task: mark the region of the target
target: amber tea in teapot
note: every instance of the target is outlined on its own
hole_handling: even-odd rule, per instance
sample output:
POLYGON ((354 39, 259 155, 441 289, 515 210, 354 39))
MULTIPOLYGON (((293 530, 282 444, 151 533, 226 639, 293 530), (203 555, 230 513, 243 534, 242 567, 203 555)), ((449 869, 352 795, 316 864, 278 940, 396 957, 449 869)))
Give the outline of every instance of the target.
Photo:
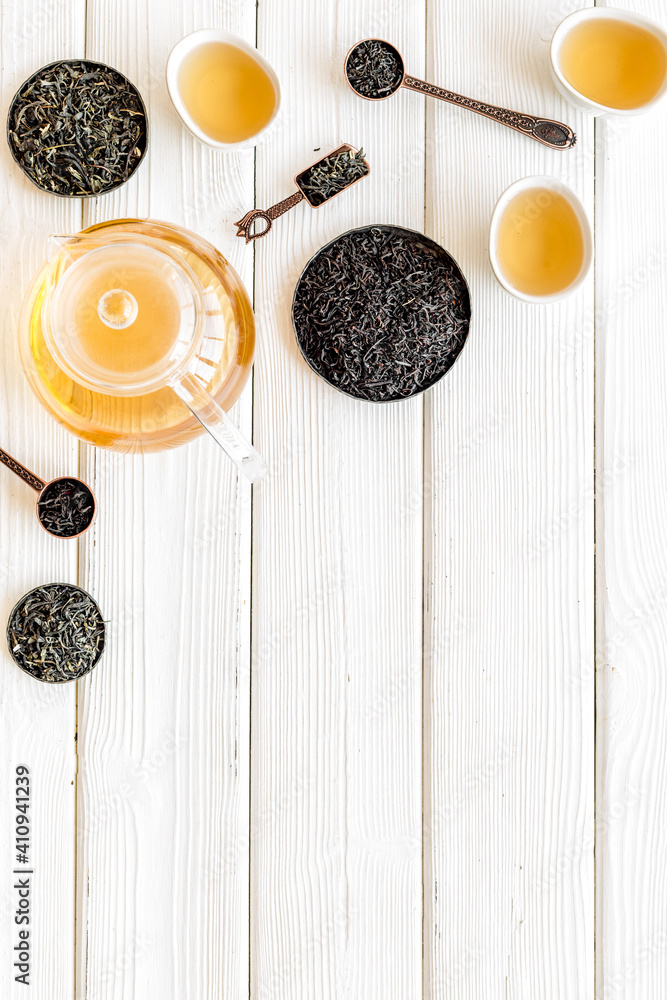
POLYGON ((21 320, 21 357, 30 383, 45 407, 66 427, 87 442, 124 451, 152 451, 186 443, 206 427, 227 451, 228 418, 224 414, 238 397, 250 373, 254 348, 254 320, 249 299, 237 274, 212 245, 180 227, 154 221, 122 220, 92 227, 75 236, 52 237, 50 260, 36 277, 26 297, 21 320))
POLYGON ((109 370, 121 374, 145 369, 157 363, 171 351, 179 331, 181 310, 177 297, 154 270, 131 258, 128 262, 120 259, 113 272, 108 264, 102 271, 89 281, 77 305, 76 321, 79 343, 83 352, 95 363, 109 370))

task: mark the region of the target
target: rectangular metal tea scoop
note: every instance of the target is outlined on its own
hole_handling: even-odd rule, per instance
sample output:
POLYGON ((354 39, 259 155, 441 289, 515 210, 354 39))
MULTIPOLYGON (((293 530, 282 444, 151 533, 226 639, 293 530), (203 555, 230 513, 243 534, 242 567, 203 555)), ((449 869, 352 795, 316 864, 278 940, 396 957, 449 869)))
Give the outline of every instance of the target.
POLYGON ((270 231, 273 221, 303 200, 307 201, 313 208, 317 208, 370 173, 370 167, 364 156, 364 152, 349 144, 343 144, 325 156, 320 158, 303 171, 297 174, 294 179, 298 190, 287 198, 266 210, 258 209, 251 210, 242 219, 235 223, 237 227, 237 236, 245 238, 246 243, 264 236, 270 231), (266 224, 262 230, 256 231, 255 222, 262 218, 266 224))

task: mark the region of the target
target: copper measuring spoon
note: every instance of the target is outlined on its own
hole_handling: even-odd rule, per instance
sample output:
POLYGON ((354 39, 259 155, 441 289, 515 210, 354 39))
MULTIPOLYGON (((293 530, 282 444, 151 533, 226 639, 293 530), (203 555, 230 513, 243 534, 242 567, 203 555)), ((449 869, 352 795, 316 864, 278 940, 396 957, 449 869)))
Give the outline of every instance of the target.
POLYGON ((6 452, 0 448, 0 462, 12 471, 28 485, 38 493, 36 512, 40 524, 45 531, 54 537, 65 538, 77 538, 89 529, 93 521, 96 511, 96 501, 93 492, 87 484, 78 478, 71 476, 59 477, 47 482, 42 480, 25 467, 6 452), (49 508, 45 504, 52 500, 58 484, 73 484, 84 492, 88 494, 90 505, 87 522, 84 527, 79 530, 68 533, 54 531, 47 526, 49 508))
MULTIPOLYGON (((564 123, 514 111, 471 99, 449 90, 432 85, 406 73, 402 56, 392 44, 381 39, 369 38, 354 45, 349 51, 345 60, 345 73, 348 84, 357 95, 372 101, 385 99, 393 95, 401 87, 434 97, 470 110, 507 126, 551 148, 566 149, 575 145, 576 136, 571 128, 564 123), (369 63, 373 57, 380 59, 383 53, 389 71, 394 70, 391 82, 379 88, 376 94, 362 92, 358 87, 361 81, 353 69, 353 78, 357 76, 357 86, 350 79, 351 64, 366 58, 369 63)), ((374 67, 369 65, 369 79, 372 75, 374 67)))
POLYGON ((314 208, 318 208, 352 186, 370 173, 370 167, 365 159, 361 160, 365 167, 365 171, 338 191, 323 197, 321 201, 315 202, 305 186, 306 176, 313 168, 345 153, 349 153, 353 156, 359 155, 359 150, 349 144, 343 144, 337 148, 316 161, 295 176, 294 182, 298 190, 287 198, 266 210, 256 209, 249 211, 244 217, 234 224, 237 228, 237 236, 245 238, 246 243, 267 235, 271 228, 273 221, 290 209, 304 200, 314 208), (260 219, 264 220, 267 224, 262 230, 258 231, 254 227, 255 222, 260 219))

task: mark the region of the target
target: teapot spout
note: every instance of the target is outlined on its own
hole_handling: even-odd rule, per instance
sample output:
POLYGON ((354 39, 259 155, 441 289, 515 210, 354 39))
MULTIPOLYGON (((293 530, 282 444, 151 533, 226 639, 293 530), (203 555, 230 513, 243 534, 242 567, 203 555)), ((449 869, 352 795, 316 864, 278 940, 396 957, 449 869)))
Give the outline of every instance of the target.
POLYGON ((67 252, 68 247, 76 245, 80 239, 77 235, 65 234, 52 234, 48 237, 47 246, 47 259, 50 265, 55 259, 60 257, 63 252, 67 252))

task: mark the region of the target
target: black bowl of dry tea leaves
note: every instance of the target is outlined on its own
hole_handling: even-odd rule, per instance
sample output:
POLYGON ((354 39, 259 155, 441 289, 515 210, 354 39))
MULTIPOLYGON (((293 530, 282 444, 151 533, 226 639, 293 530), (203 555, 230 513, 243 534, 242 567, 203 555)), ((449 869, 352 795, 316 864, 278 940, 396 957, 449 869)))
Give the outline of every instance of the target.
POLYGON ((18 666, 36 679, 49 683, 61 683, 78 679, 91 671, 100 659, 105 645, 105 623, 98 605, 88 593, 80 588, 69 584, 54 583, 35 588, 20 599, 11 612, 7 628, 7 639, 10 653, 18 666))
POLYGON ((124 75, 104 64, 87 60, 65 60, 49 64, 39 69, 22 84, 10 104, 7 128, 8 142, 13 158, 32 182, 42 190, 64 197, 93 197, 113 191, 130 178, 144 158, 147 146, 147 117, 144 103, 137 89, 124 75))
POLYGON ((452 367, 467 340, 471 314, 468 285, 455 260, 444 248, 419 232, 389 225, 376 225, 348 231, 319 250, 302 271, 294 293, 292 318, 297 341, 305 360, 315 372, 340 391, 355 398, 376 402, 396 401, 417 395, 436 384, 452 367))

